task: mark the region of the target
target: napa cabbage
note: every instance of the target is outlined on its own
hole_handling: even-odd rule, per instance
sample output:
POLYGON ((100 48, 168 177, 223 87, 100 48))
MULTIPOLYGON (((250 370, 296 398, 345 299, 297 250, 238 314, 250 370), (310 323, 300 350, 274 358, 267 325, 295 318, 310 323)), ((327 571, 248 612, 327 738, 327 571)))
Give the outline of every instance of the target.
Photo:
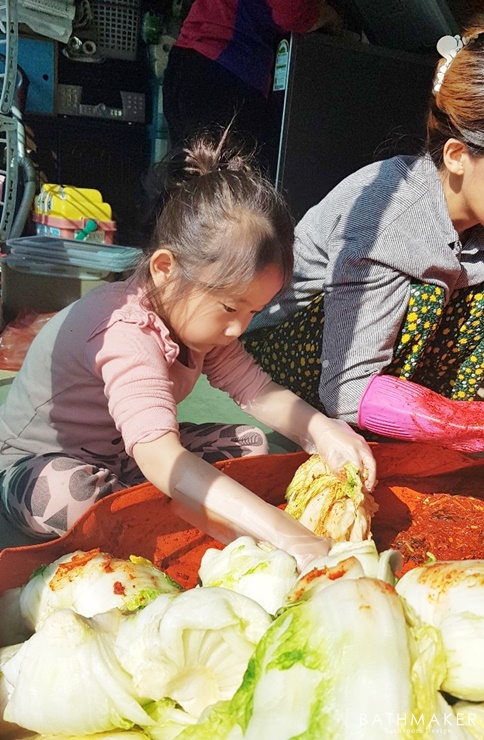
POLYGON ((177 702, 187 713, 197 718, 208 705, 232 697, 240 684, 248 663, 258 642, 271 624, 272 618, 260 605, 246 596, 224 588, 201 587, 192 589, 175 596, 161 595, 141 611, 125 617, 119 627, 115 640, 116 655, 124 669, 131 677, 138 696, 156 701, 168 697, 177 702))
POLYGON ((396 589, 400 596, 419 617, 425 623, 434 626, 440 632, 446 661, 446 671, 439 688, 460 699, 479 702, 484 700, 484 560, 467 560, 462 561, 440 561, 412 569, 404 574, 397 584, 396 589))
POLYGON ((315 454, 302 464, 296 471, 286 491, 285 497, 287 502, 286 511, 312 531, 320 536, 329 537, 335 541, 361 541, 371 538, 371 519, 379 508, 371 493, 365 490, 361 481, 359 469, 353 463, 346 463, 338 475, 332 472, 326 463, 319 455, 315 454))
POLYGON ((130 677, 122 668, 115 655, 113 643, 113 632, 108 614, 88 619, 69 609, 60 609, 47 616, 38 631, 22 644, 12 657, 3 664, 2 671, 8 684, 12 687, 4 712, 4 719, 38 733, 77 734, 89 734, 120 729, 131 729, 135 724, 148 726, 154 723, 138 701, 130 677))
POLYGON ((239 688, 232 699, 212 707, 200 721, 180 734, 179 740, 261 740, 300 740, 380 740, 389 736, 402 737, 397 717, 411 717, 413 697, 408 629, 401 603, 392 587, 378 579, 363 578, 338 580, 327 588, 281 612, 259 642, 239 688))
POLYGON ((258 542, 250 536, 241 536, 221 550, 209 548, 202 557, 198 574, 201 585, 205 587, 223 587, 240 593, 256 601, 270 614, 275 614, 284 602, 285 596, 294 584, 298 576, 296 559, 288 553, 268 543, 258 542))
POLYGON ((48 615, 58 609, 68 608, 85 617, 89 617, 117 608, 122 610, 133 611, 144 606, 162 593, 178 593, 183 588, 148 560, 134 556, 129 559, 121 559, 95 549, 87 552, 78 550, 63 556, 48 565, 38 569, 20 592, 20 611, 27 624, 34 630, 39 628, 48 615))

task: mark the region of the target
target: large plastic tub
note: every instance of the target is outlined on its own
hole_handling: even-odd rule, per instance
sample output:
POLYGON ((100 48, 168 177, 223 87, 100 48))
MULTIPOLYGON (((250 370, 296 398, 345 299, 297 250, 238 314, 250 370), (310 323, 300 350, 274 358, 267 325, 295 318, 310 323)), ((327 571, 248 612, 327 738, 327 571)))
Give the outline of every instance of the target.
POLYGON ((135 267, 141 256, 141 251, 137 248, 80 242, 70 239, 65 239, 43 236, 15 237, 7 241, 8 254, 2 261, 2 302, 5 321, 10 321, 25 310, 43 313, 58 311, 83 296, 90 290, 103 283, 121 279, 135 267))
MULTIPOLYGON (((484 558, 484 489, 482 470, 484 460, 476 460, 464 454, 431 446, 411 443, 372 444, 378 465, 379 481, 374 493, 380 508, 373 520, 373 535, 379 551, 395 545, 403 554, 405 570, 422 562, 429 552, 440 560, 484 558)), ((169 498, 147 483, 109 496, 97 502, 63 537, 50 542, 23 547, 4 549, 0 554, 0 592, 24 584, 34 569, 76 549, 88 550, 97 547, 118 557, 127 557, 132 554, 148 557, 185 587, 195 586, 201 557, 207 548, 223 546, 174 515, 169 498)), ((283 505, 285 490, 298 466, 308 457, 304 452, 228 460, 216 465, 228 475, 242 483, 273 505, 283 505)))

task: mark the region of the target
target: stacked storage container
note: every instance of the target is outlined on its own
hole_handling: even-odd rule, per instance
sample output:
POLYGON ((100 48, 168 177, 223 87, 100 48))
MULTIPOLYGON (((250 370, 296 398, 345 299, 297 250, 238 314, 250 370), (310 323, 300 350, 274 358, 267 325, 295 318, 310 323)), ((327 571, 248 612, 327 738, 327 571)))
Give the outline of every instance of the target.
POLYGON ((47 236, 93 242, 112 245, 116 229, 116 225, 112 218, 111 206, 103 200, 101 193, 97 190, 52 184, 44 184, 34 203, 33 221, 36 225, 36 233, 43 236, 47 236))

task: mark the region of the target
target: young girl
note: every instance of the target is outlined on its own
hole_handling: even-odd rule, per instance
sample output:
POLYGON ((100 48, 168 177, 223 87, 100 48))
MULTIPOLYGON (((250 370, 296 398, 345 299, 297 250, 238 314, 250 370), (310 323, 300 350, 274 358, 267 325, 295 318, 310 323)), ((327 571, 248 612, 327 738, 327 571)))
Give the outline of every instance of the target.
MULTIPOLYGON (((190 393, 201 373, 262 422, 298 441, 305 449, 318 451, 336 471, 349 459, 358 466, 371 489, 375 479, 374 461, 367 443, 346 424, 326 418, 288 390, 274 384, 237 341, 255 314, 284 288, 292 273, 293 227, 286 205, 270 184, 245 159, 230 151, 224 136, 218 145, 202 137, 186 151, 180 172, 173 166, 166 202, 155 230, 153 246, 131 279, 101 286, 54 316, 36 337, 12 386, 0 417, 1 494, 9 520, 22 530, 45 540, 62 534, 100 497, 146 479, 174 499, 174 505, 184 518, 225 542, 245 533, 292 552, 300 565, 326 551, 329 545, 279 509, 268 504, 190 451, 190 441, 177 423, 176 405, 190 393)), ((263 434, 222 427, 228 448, 239 447, 238 455, 267 451, 263 444, 251 446, 250 439, 262 440, 263 434)), ((205 451, 212 461, 214 426, 205 451)), ((201 437, 196 434, 196 448, 200 453, 201 437)))
POLYGON ((444 57, 438 67, 428 111, 426 152, 420 157, 400 156, 371 164, 346 178, 302 219, 296 228, 294 280, 290 291, 254 319, 243 342, 266 371, 327 414, 376 433, 398 438, 432 441, 466 450, 484 450, 484 404, 469 403, 476 395, 484 377, 484 25, 467 30, 464 37, 444 37, 438 47, 444 57))

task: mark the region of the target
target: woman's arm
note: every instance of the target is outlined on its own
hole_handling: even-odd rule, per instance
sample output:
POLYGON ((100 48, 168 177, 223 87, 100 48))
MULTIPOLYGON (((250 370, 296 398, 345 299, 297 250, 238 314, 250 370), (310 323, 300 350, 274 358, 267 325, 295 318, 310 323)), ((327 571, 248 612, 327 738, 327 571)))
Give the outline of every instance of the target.
POLYGON ((136 444, 133 449, 134 459, 145 477, 157 488, 172 498, 174 510, 185 520, 226 545, 241 535, 249 535, 260 541, 267 541, 293 555, 301 569, 311 560, 327 553, 331 543, 330 539, 318 537, 282 510, 269 504, 210 464, 183 448, 176 433, 170 432, 154 441, 136 444))
POLYGON ((370 379, 380 373, 391 362, 398 334, 407 310, 410 292, 410 277, 392 268, 365 258, 353 257, 346 251, 337 260, 327 280, 324 299, 324 327, 322 335, 321 372, 319 395, 326 413, 333 418, 337 418, 356 425, 359 404, 370 379))
POLYGON ((268 0, 274 21, 283 31, 288 31, 302 34, 313 31, 324 26, 330 26, 339 25, 340 21, 339 17, 333 8, 328 4, 326 0, 292 0, 289 2, 286 0, 268 0))

